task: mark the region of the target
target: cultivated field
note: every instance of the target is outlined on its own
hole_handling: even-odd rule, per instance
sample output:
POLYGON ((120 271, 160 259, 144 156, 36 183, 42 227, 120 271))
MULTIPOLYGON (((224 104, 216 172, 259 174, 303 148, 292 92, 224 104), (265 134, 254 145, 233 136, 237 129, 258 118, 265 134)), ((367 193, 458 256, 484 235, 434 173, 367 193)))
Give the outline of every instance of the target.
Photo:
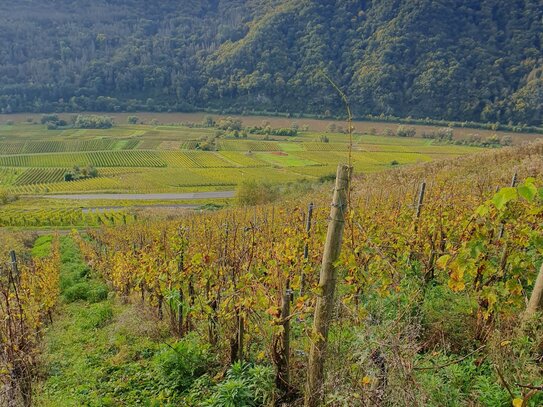
MULTIPOLYGON (((266 181, 273 184, 286 184, 306 181, 312 183, 334 174, 338 163, 348 161, 350 155, 356 173, 370 173, 407 165, 475 153, 483 149, 420 138, 421 132, 417 129, 417 137, 401 137, 370 134, 384 131, 385 127, 396 131, 398 125, 390 123, 357 123, 350 154, 349 136, 340 132, 330 132, 329 121, 278 118, 242 117, 243 127, 261 126, 264 121, 273 129, 288 128, 296 121, 300 129, 295 137, 241 132, 237 138, 230 132, 222 132, 216 127, 202 127, 204 114, 138 114, 139 124, 128 124, 128 115, 115 114, 115 127, 108 129, 77 129, 68 127, 52 129, 40 123, 41 115, 13 115, 0 117, 0 190, 24 198, 3 206, 0 227, 80 226, 130 222, 118 208, 119 204, 106 198, 108 194, 172 194, 213 191, 233 191, 242 181, 253 180, 266 181), (67 181, 64 175, 75 167, 95 167, 98 176, 67 181), (45 195, 107 194, 93 200, 46 199, 45 195), (81 208, 98 209, 98 216, 93 212, 83 212, 81 208)), ((152 204, 191 206, 209 203, 224 205, 229 200, 208 198, 188 201, 169 199, 152 204)), ((127 196, 123 207, 142 206, 127 196)), ((525 139, 528 135, 514 135, 513 142, 525 139)), ((68 122, 71 115, 59 115, 68 122)), ((460 134, 462 129, 454 129, 455 137, 460 134)), ((213 116, 216 122, 220 122, 220 116, 213 116)), ((345 125, 335 121, 336 126, 345 125)))
MULTIPOLYGON (((98 192, 107 193, 123 193, 178 192, 232 189, 242 181, 256 179, 276 183, 294 182, 305 179, 311 181, 333 173, 338 162, 347 160, 349 147, 348 135, 340 133, 326 133, 329 142, 320 141, 324 130, 313 124, 308 131, 302 131, 295 137, 250 134, 245 138, 223 137, 215 138, 218 129, 181 125, 148 124, 126 125, 126 117, 116 115, 117 125, 110 129, 47 129, 45 125, 30 123, 26 115, 24 122, 18 122, 22 117, 10 116, 15 123, 0 125, 0 187, 19 195, 98 192), (99 177, 66 182, 63 175, 75 166, 92 166, 97 168, 99 177), (200 144, 213 139, 213 151, 201 151, 200 144)), ((354 137, 352 159, 357 172, 373 172, 396 166, 467 154, 479 150, 471 147, 436 144, 432 141, 419 138, 389 137, 357 133, 354 137)), ((199 123, 202 117, 196 115, 170 115, 169 121, 191 118, 199 123)), ((293 120, 271 119, 271 124, 279 126, 290 126, 293 120)), ((243 118, 245 126, 253 124, 258 117, 243 118)), ((139 118, 146 123, 150 118, 149 114, 139 118)), ((163 123, 168 119, 163 115, 158 115, 163 123)))

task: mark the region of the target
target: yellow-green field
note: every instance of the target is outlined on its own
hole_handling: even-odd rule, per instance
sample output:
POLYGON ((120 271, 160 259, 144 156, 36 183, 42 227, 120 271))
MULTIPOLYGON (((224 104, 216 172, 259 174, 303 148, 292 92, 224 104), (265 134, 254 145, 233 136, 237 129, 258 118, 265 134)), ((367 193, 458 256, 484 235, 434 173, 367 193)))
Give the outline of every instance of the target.
MULTIPOLYGON (((215 140, 215 151, 199 151, 198 144, 203 141, 213 139, 217 131, 213 128, 197 128, 180 125, 118 125, 111 129, 99 130, 64 129, 48 130, 45 125, 25 123, 0 126, 0 187, 18 195, 40 195, 66 193, 133 193, 202 191, 232 189, 242 181, 256 179, 277 183, 285 183, 305 179, 311 181, 333 173, 338 162, 347 160, 349 147, 348 135, 326 133, 329 142, 320 141, 322 133, 312 131, 300 132, 297 137, 264 136, 251 134, 246 138, 220 138, 215 140), (97 168, 99 177, 67 182, 62 175, 75 165, 82 167, 91 165, 97 168)), ((470 147, 434 144, 429 139, 393 137, 356 134, 353 141, 352 159, 357 172, 379 171, 393 166, 429 161, 437 158, 452 157, 477 151, 470 147)))

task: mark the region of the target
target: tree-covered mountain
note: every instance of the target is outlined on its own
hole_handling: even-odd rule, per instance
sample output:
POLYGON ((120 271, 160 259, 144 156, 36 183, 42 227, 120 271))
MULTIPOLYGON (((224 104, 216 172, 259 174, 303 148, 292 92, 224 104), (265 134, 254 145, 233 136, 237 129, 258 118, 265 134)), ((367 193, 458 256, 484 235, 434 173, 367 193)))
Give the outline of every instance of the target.
POLYGON ((39 111, 187 110, 197 108, 315 113, 339 112, 342 104, 321 73, 326 71, 348 94, 357 115, 379 114, 406 117, 541 124, 543 117, 543 0, 229 0, 3 0, 0 4, 0 109, 4 112, 39 111))

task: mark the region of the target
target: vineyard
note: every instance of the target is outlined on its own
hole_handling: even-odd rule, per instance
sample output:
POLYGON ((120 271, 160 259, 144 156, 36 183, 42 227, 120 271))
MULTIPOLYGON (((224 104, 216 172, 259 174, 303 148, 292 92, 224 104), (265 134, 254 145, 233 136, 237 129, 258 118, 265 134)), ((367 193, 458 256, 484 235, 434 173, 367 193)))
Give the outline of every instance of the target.
MULTIPOLYGON (((300 131, 296 137, 275 135, 249 134, 237 138, 227 135, 219 136, 217 128, 178 124, 172 125, 122 125, 107 129, 50 129, 43 125, 25 122, 2 127, 0 133, 0 186, 15 194, 26 195, 89 192, 170 192, 174 193, 189 187, 196 190, 204 190, 212 186, 235 186, 244 181, 258 179, 263 175, 273 183, 304 181, 314 182, 335 172, 336 163, 346 158, 349 148, 349 139, 344 133, 300 131), (96 180, 65 181, 63 175, 75 166, 83 168, 93 165, 99 172, 96 180), (156 169, 167 170, 168 176, 156 177, 156 169), (209 170, 198 180, 197 176, 204 168, 209 170), (255 171, 264 167, 267 171, 255 171), (214 174, 220 174, 218 181, 214 174)), ((430 140, 363 134, 355 134, 353 138, 353 161, 356 171, 370 172, 383 170, 395 165, 404 165, 473 153, 481 150, 473 147, 439 144, 430 140)))
MULTIPOLYGON (((93 325, 99 338, 120 328, 123 312, 144 314, 145 333, 160 330, 163 340, 147 342, 146 335, 132 328, 131 345, 125 344, 103 363, 113 363, 118 374, 86 383, 80 393, 71 392, 68 364, 60 373, 61 381, 48 376, 35 397, 50 406, 69 396, 71 406, 94 400, 97 385, 112 405, 130 404, 139 399, 169 405, 205 406, 318 405, 349 406, 385 405, 390 406, 540 406, 543 402, 542 342, 543 282, 543 143, 537 143, 354 177, 349 166, 340 166, 332 198, 328 185, 306 198, 294 197, 273 205, 231 208, 212 213, 188 213, 174 220, 102 221, 102 227, 69 236, 82 258, 116 295, 111 312, 120 312, 119 317, 108 316, 105 325, 93 325), (144 346, 149 355, 135 361, 131 357, 132 346, 144 346), (150 373, 138 380, 140 369, 150 373), (128 377, 130 385, 118 389, 128 377)), ((77 365, 100 378, 98 369, 77 365)), ((52 347, 48 358, 60 357, 52 347)))
POLYGON ((29 168, 22 173, 15 181, 12 185, 27 185, 44 184, 51 183, 60 182, 64 180, 64 175, 67 171, 67 169, 59 168, 50 169, 48 168, 29 168))
POLYGON ((21 405, 27 406, 32 404, 32 389, 38 368, 39 340, 48 324, 53 323, 53 310, 57 303, 60 290, 59 270, 60 266, 60 254, 58 238, 43 238, 36 241, 32 252, 25 248, 25 237, 0 234, 0 295, 2 299, 0 307, 0 393, 0 405, 16 406, 21 405))
POLYGON ((97 213, 79 208, 51 208, 40 207, 32 209, 24 208, 9 208, 0 212, 0 227, 34 228, 45 227, 85 227, 107 225, 124 225, 131 223, 135 220, 135 216, 127 210, 114 210, 97 213))

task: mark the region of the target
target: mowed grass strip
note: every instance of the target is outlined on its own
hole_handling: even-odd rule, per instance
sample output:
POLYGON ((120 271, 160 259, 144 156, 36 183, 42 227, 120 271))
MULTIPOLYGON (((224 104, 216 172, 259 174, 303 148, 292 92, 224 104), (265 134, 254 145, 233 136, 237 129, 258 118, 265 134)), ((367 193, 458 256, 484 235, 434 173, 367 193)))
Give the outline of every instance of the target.
POLYGON ((271 141, 240 140, 221 140, 218 144, 220 150, 231 151, 282 151, 279 143, 271 141))
POLYGON ((273 165, 284 167, 311 166, 314 165, 321 165, 320 163, 306 158, 300 157, 291 153, 279 152, 259 152, 255 153, 256 157, 267 162, 273 165))
POLYGON ((218 154, 226 159, 231 161, 236 164, 243 167, 262 167, 269 166, 270 164, 258 158, 255 154, 256 153, 248 152, 222 151, 218 154))

